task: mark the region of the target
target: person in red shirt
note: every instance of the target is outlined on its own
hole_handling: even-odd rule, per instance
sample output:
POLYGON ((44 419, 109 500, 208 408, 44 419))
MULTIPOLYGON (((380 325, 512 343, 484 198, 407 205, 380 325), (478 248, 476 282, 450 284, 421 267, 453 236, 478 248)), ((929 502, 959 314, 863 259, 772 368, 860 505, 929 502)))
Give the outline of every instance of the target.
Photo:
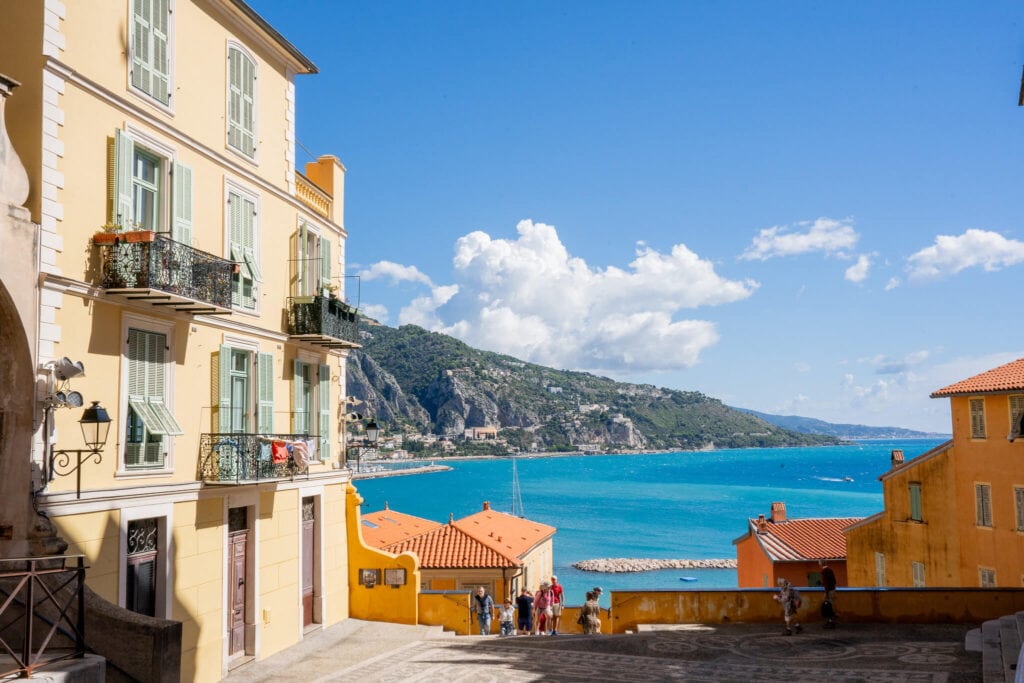
POLYGON ((562 586, 558 583, 557 576, 552 575, 551 580, 551 585, 552 599, 551 606, 552 610, 551 629, 551 635, 557 635, 557 629, 559 624, 560 618, 564 604, 564 591, 562 586))

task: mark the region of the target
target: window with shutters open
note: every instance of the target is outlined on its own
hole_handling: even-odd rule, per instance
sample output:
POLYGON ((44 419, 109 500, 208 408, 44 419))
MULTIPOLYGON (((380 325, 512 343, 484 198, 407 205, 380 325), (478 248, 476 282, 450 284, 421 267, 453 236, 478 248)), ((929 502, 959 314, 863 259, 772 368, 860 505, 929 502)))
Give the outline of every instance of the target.
POLYGON ((324 294, 324 290, 332 285, 331 256, 331 243, 312 229, 305 221, 300 221, 300 226, 292 238, 291 270, 292 290, 294 296, 315 296, 324 294))
POLYGON ((255 199, 230 189, 227 195, 227 207, 226 212, 229 224, 229 258, 239 265, 237 271, 233 274, 232 285, 232 304, 238 308, 256 310, 257 306, 259 285, 262 281, 262 274, 259 264, 259 255, 257 233, 257 205, 255 199))
POLYGON ((108 139, 108 224, 119 230, 150 230, 169 234, 177 241, 187 244, 192 242, 192 226, 193 196, 191 167, 172 159, 169 150, 157 148, 155 144, 136 139, 117 128, 113 137, 108 139))
POLYGON ((172 0, 131 0, 129 26, 129 82, 132 89, 145 94, 165 106, 170 106, 172 93, 172 47, 171 34, 173 26, 173 11, 172 0))
POLYGON ((167 404, 166 379, 167 368, 166 357, 166 334, 129 327, 127 340, 128 408, 126 426, 124 466, 129 470, 165 467, 168 437, 180 435, 184 433, 167 404))
POLYGON ((974 398, 969 400, 971 431, 971 437, 975 439, 982 439, 986 438, 986 431, 984 398, 974 398))
POLYGON ((257 146, 256 125, 256 64, 252 57, 237 45, 228 45, 227 142, 228 147, 251 159, 255 159, 257 146))

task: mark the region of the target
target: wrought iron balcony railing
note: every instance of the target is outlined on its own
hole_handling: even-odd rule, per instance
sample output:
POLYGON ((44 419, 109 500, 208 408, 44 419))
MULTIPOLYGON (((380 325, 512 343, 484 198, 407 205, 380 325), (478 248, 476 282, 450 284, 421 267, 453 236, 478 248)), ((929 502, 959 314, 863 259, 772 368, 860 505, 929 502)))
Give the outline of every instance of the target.
POLYGON ((102 267, 102 286, 108 293, 121 295, 129 299, 146 301, 155 306, 162 306, 185 312, 226 314, 231 312, 233 262, 199 250, 156 233, 151 241, 127 241, 120 239, 110 244, 100 244, 102 267))
POLYGON ((7 663, 0 662, 0 680, 14 673, 28 679, 37 670, 66 659, 83 657, 85 653, 85 619, 84 598, 85 568, 83 555, 0 559, 0 640, 0 652, 10 657, 7 663), (60 641, 71 641, 70 649, 61 643, 59 648, 51 647, 60 641), (67 566, 68 559, 74 561, 73 566, 67 566))
POLYGON ((353 348, 358 346, 358 310, 336 298, 321 296, 288 297, 288 335, 329 348, 353 348))
POLYGON ((209 433, 200 435, 200 481, 213 484, 241 484, 262 481, 288 479, 308 472, 308 462, 303 464, 303 458, 294 452, 295 442, 319 439, 303 434, 209 433), (275 448, 275 443, 284 445, 284 453, 275 448))

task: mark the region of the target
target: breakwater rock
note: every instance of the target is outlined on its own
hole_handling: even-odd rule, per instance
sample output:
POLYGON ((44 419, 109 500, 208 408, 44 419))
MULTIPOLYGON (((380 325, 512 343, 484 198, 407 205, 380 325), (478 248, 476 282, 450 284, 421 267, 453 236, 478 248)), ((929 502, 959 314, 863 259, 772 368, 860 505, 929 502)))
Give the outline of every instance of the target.
POLYGON ((600 559, 585 560, 572 564, 574 568, 585 571, 616 573, 623 572, 638 572, 669 569, 736 569, 737 561, 733 559, 703 559, 699 560, 683 559, 648 559, 626 558, 606 558, 600 559))

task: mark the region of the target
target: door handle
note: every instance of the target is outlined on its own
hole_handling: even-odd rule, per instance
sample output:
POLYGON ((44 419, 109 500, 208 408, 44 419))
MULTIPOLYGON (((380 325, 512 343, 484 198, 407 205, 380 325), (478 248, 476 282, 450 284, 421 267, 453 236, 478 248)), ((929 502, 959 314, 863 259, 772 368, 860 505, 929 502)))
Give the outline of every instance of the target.
POLYGON ((243 578, 239 578, 238 581, 238 586, 240 586, 244 585, 244 580, 243 578))

